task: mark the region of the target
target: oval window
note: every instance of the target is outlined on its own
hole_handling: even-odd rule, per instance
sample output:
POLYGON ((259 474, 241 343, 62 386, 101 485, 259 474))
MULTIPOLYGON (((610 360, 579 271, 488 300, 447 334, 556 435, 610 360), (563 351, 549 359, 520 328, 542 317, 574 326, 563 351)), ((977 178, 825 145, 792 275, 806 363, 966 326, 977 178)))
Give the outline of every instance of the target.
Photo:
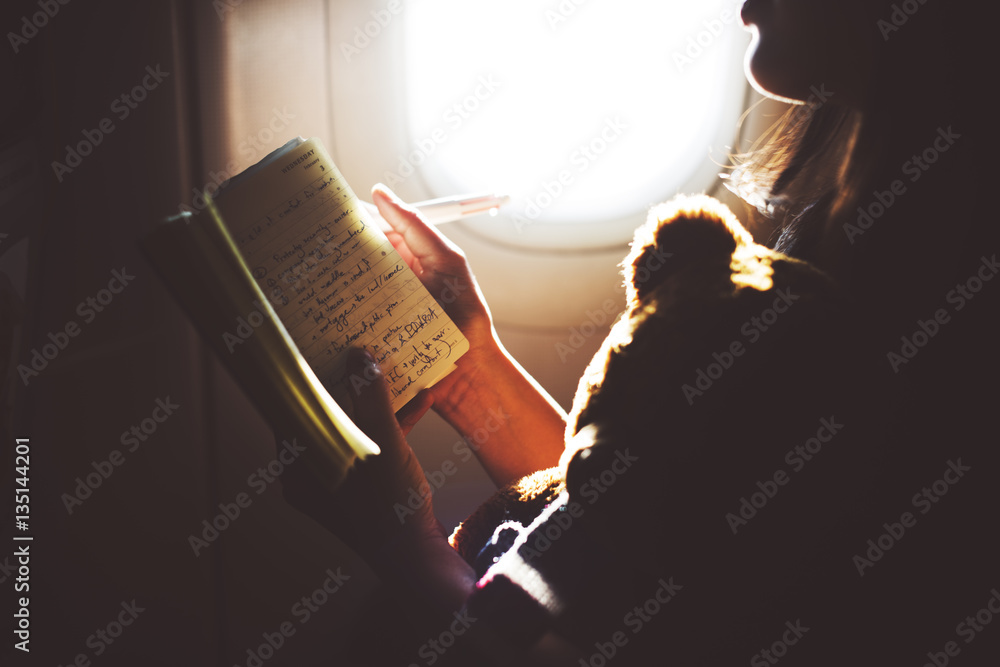
POLYGON ((590 248, 623 243, 642 220, 648 207, 679 192, 701 191, 715 184, 719 158, 733 138, 747 89, 741 61, 750 37, 739 19, 739 4, 730 0, 673 1, 627 0, 506 0, 499 2, 460 0, 412 0, 406 4, 404 48, 407 131, 421 163, 413 165, 433 196, 480 191, 504 192, 513 198, 499 216, 462 223, 499 242, 539 248, 590 248))

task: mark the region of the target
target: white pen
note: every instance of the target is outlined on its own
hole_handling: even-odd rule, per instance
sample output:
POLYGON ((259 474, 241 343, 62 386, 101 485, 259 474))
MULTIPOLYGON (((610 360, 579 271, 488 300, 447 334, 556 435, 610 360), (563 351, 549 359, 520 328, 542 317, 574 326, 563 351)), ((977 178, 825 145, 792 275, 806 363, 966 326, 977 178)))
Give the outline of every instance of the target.
MULTIPOLYGON (((510 195, 485 194, 461 195, 417 202, 409 205, 418 210, 422 216, 429 224, 435 225, 457 220, 470 215, 487 212, 494 214, 500 206, 509 202, 510 195)), ((368 202, 363 202, 368 211, 376 218, 376 222, 384 228, 388 228, 388 224, 381 217, 375 205, 368 202)))

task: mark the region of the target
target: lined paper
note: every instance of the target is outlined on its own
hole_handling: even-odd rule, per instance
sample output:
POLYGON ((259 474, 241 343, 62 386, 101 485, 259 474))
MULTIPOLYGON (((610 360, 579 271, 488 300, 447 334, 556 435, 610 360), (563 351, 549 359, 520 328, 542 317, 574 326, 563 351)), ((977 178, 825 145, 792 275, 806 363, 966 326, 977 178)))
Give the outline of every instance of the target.
POLYGON ((345 352, 352 347, 364 347, 374 355, 389 382, 394 408, 398 410, 416 394, 450 371, 456 361, 468 348, 468 342, 401 258, 355 196, 317 139, 311 139, 268 159, 254 173, 231 184, 218 199, 218 207, 248 267, 307 361, 339 402, 362 379, 344 377, 345 352))

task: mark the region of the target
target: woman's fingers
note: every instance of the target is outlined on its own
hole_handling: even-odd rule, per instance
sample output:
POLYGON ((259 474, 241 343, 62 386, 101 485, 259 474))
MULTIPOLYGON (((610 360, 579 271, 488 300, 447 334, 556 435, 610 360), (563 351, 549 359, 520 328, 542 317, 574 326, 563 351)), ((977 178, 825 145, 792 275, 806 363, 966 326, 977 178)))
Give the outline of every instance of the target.
POLYGON ((405 204, 384 185, 378 184, 372 190, 372 198, 382 216, 403 239, 413 255, 425 265, 438 262, 450 254, 460 255, 459 250, 448 240, 435 229, 424 222, 416 211, 405 204))
POLYGON ((385 234, 387 238, 409 267, 418 275, 423 271, 422 267, 418 259, 415 258, 413 254, 407 246, 402 236, 394 231, 390 230, 385 234))
POLYGON ((421 391, 395 415, 404 435, 409 433, 416 424, 433 405, 433 398, 430 392, 426 391, 421 391))
POLYGON ((350 375, 366 379, 358 385, 357 394, 354 398, 354 421, 374 442, 378 444, 384 455, 398 455, 404 438, 392 408, 388 385, 378 365, 368 354, 361 350, 355 349, 350 351, 347 363, 347 370, 350 375))

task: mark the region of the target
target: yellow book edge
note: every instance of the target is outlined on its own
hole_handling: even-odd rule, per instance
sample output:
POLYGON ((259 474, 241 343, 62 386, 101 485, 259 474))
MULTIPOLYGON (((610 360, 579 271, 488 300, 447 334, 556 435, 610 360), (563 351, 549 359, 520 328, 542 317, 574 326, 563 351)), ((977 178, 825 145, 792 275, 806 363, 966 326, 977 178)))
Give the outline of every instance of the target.
POLYGON ((305 448, 304 456, 326 487, 333 489, 342 481, 355 459, 379 453, 379 447, 359 429, 329 394, 306 361, 271 305, 252 276, 213 202, 207 195, 208 208, 196 217, 187 213, 168 219, 139 241, 141 249, 196 328, 279 436, 300 439, 305 448), (260 312, 263 321, 236 346, 232 342, 238 319, 260 312))

